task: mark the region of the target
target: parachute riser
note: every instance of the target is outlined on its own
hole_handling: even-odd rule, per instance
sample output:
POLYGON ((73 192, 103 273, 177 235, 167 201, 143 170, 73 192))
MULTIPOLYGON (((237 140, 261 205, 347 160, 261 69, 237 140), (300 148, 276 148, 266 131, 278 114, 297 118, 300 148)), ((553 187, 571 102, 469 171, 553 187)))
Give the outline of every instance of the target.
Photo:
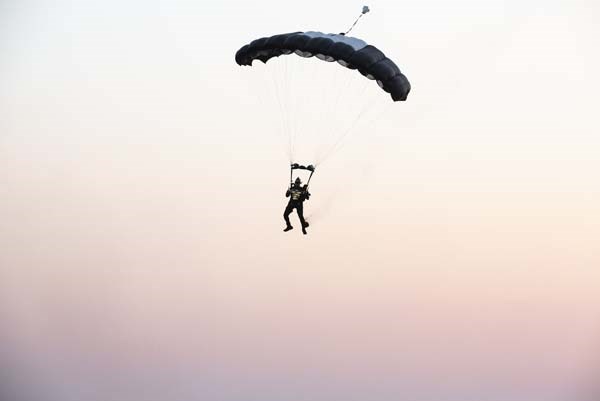
POLYGON ((310 182, 311 179, 314 173, 314 168, 311 172, 311 173, 307 181, 306 188, 307 189, 308 189, 310 182))
POLYGON ((308 188, 310 181, 315 171, 315 167, 312 165, 304 166, 297 163, 292 163, 290 166, 290 188, 293 184, 293 170, 297 169, 306 170, 310 171, 311 172, 307 181, 306 186, 305 184, 306 189, 308 188))

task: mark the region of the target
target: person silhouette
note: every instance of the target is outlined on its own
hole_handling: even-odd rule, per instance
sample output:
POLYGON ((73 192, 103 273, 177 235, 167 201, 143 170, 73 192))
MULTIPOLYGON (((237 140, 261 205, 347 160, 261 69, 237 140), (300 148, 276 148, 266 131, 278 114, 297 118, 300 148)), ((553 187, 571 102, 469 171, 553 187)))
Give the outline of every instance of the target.
POLYGON ((286 228, 282 231, 286 232, 291 230, 294 228, 290 223, 289 216, 295 208, 302 226, 302 230, 303 234, 307 234, 306 229, 310 224, 304 219, 303 212, 303 202, 311 197, 306 185, 302 186, 302 181, 298 176, 292 186, 287 191, 285 196, 290 198, 290 199, 285 209, 283 216, 286 223, 286 228))

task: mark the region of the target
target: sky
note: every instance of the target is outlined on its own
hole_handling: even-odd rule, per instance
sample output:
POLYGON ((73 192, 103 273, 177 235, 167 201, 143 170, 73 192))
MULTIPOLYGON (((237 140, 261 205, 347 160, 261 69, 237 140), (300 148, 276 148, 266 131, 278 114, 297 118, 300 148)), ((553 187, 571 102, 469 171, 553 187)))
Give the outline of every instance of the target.
POLYGON ((283 401, 597 401, 600 370, 600 143, 598 122, 600 6, 586 0, 377 1, 351 33, 375 45, 396 62, 412 83, 408 101, 395 103, 371 81, 339 66, 293 55, 262 65, 239 67, 234 60, 236 50, 257 37, 296 31, 344 32, 353 22, 364 3, 343 1, 265 2, 7 0, 0 4, 0 379, 0 399, 42 401, 283 401), (318 163, 305 211, 312 226, 304 237, 293 214, 294 231, 282 233, 289 162, 318 163), (351 128, 339 149, 323 160, 315 157, 346 131, 351 128), (289 133, 297 131, 295 153, 290 155, 289 133))

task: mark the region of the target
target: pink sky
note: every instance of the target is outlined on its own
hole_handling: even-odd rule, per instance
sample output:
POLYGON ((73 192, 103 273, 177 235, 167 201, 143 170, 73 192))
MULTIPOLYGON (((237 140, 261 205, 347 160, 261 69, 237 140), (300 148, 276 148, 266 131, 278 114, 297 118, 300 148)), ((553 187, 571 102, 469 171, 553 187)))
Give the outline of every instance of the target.
MULTIPOLYGON (((275 124, 267 123, 279 110, 263 108, 252 92, 252 71, 240 69, 233 61, 234 50, 256 36, 299 29, 333 29, 352 20, 355 8, 338 2, 193 4, 181 0, 163 8, 137 2, 70 5, 66 2, 17 4, 6 17, 0 49, 7 60, 0 69, 0 188, 0 371, 0 389, 16 400, 141 401, 149 400, 256 401, 307 400, 448 401, 596 401, 591 394, 599 373, 600 145, 596 108, 598 88, 597 5, 588 2, 492 1, 482 3, 462 0, 453 7, 436 0, 406 5, 380 1, 357 30, 400 60, 414 87, 408 102, 390 106, 371 126, 363 127, 315 175, 306 212, 312 222, 309 235, 281 232, 289 163, 275 124)), ((298 84, 307 90, 319 80, 303 77, 298 84)))

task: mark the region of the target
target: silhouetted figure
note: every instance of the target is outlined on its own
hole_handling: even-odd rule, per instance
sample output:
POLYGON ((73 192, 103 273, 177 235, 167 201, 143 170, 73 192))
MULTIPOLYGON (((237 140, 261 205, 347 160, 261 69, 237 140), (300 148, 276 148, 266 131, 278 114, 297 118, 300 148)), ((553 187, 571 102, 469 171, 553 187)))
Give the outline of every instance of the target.
POLYGON ((302 225, 302 230, 303 234, 307 234, 306 229, 309 225, 305 220, 303 214, 303 202, 309 199, 310 194, 307 190, 307 186, 302 186, 302 182, 298 176, 292 186, 287 191, 285 196, 290 198, 290 199, 283 215, 286 223, 286 228, 283 230, 286 232, 294 228, 290 223, 289 216, 295 208, 302 225))

